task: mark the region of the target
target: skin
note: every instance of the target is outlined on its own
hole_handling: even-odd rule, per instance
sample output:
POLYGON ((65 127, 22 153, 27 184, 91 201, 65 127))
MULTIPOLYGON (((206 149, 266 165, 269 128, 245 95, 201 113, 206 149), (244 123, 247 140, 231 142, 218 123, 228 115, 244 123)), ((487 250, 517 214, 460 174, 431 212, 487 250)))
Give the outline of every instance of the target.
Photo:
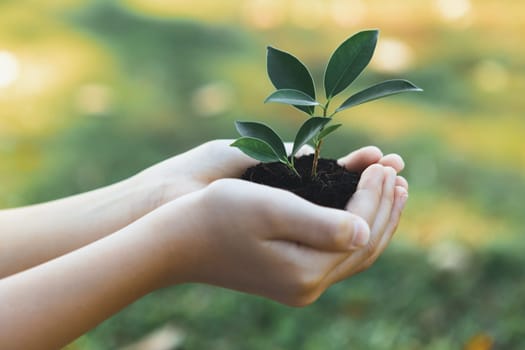
POLYGON ((398 155, 384 155, 375 147, 363 148, 339 160, 340 164, 354 171, 364 171, 357 191, 348 204, 346 211, 317 206, 288 192, 235 179, 254 161, 228 145, 232 141, 220 140, 210 142, 149 168, 133 177, 111 186, 76 196, 34 206, 0 211, 0 278, 0 348, 17 349, 51 349, 63 346, 134 301, 159 288, 190 282, 205 283, 263 296, 291 306, 305 306, 316 300, 330 285, 368 268, 387 246, 396 228, 408 194, 407 182, 397 174, 405 166, 398 155))

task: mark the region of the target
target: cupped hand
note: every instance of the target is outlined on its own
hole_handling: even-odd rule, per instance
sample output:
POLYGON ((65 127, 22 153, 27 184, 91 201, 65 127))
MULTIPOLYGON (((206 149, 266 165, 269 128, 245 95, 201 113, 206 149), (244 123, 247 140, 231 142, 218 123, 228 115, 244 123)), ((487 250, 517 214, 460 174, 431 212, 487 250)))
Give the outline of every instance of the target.
POLYGON ((242 174, 243 170, 257 163, 257 161, 245 155, 239 149, 228 146, 233 141, 227 140, 214 140, 205 143, 176 156, 165 160, 142 171, 131 179, 135 185, 152 188, 149 202, 152 210, 168 202, 184 195, 201 189, 218 178, 238 177, 242 174))
POLYGON ((289 192, 235 179, 225 179, 216 181, 202 190, 188 195, 161 208, 169 222, 162 227, 185 226, 190 234, 179 235, 172 251, 173 256, 183 257, 184 267, 172 273, 183 282, 200 282, 264 296, 289 305, 298 306, 306 305, 317 299, 331 284, 360 271, 383 250, 397 223, 400 205, 396 203, 396 174, 393 168, 377 164, 367 168, 363 173, 357 195, 349 204, 349 211, 322 207, 304 200, 289 192), (182 216, 183 222, 176 220, 182 216))
POLYGON ((167 229, 175 227, 184 233, 175 236, 171 255, 175 259, 181 259, 183 263, 172 264, 175 270, 170 273, 177 280, 169 282, 199 282, 264 296, 289 305, 304 305, 313 301, 312 290, 317 289, 323 277, 341 261, 341 252, 347 253, 366 246, 369 236, 369 227, 363 219, 346 211, 318 206, 286 191, 235 179, 222 179, 214 182, 203 190, 195 192, 163 206, 155 212, 163 212, 164 222, 160 227, 167 229))
MULTIPOLYGON (((238 149, 230 146, 233 140, 214 140, 205 143, 186 152, 159 163, 141 172, 132 179, 133 185, 144 186, 152 189, 148 201, 151 210, 188 193, 199 190, 216 180, 224 178, 239 178, 248 167, 255 165, 259 162, 247 156, 238 149)), ((378 148, 369 146, 357 150, 339 160, 340 164, 345 166, 350 170, 360 172, 374 163, 390 166, 399 171, 403 169, 403 161, 399 156, 395 155, 384 156, 378 148)), ((298 156, 314 152, 310 146, 305 146, 298 152, 298 156)), ((287 142, 286 146, 289 151, 293 145, 287 142)))
MULTIPOLYGON (((134 184, 141 186, 154 187, 150 198, 151 210, 188 193, 199 190, 216 180, 224 178, 239 178, 248 167, 256 165, 258 161, 242 153, 239 149, 229 146, 234 140, 224 140, 209 141, 186 152, 163 161, 141 172, 132 179, 134 184)), ((302 147, 296 155, 300 156, 314 151, 309 145, 302 147)), ((284 144, 289 153, 293 147, 291 143, 284 144)))
POLYGON ((366 269, 372 265, 386 248, 397 228, 404 207, 408 198, 408 182, 401 176, 397 175, 404 167, 404 162, 398 154, 389 154, 384 156, 378 148, 372 146, 363 148, 340 159, 339 164, 353 171, 363 171, 356 191, 347 205, 346 209, 366 220, 370 228, 370 238, 366 248, 348 255, 343 260, 333 271, 325 277, 324 284, 330 285, 366 269))

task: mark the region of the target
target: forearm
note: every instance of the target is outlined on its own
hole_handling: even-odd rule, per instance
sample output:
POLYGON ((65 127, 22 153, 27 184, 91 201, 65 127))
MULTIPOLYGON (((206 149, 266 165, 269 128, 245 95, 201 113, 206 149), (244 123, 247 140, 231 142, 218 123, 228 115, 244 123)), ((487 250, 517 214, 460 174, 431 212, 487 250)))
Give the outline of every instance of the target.
POLYGON ((0 211, 0 278, 23 270, 54 258, 102 238, 124 227, 153 209, 158 192, 155 184, 149 184, 137 181, 133 178, 100 189, 67 198, 33 206, 0 211))
MULTIPOLYGON (((175 254, 171 247, 178 245, 177 237, 189 237, 184 225, 168 230, 157 220, 162 211, 156 211, 116 233, 88 245, 80 249, 33 268, 0 280, 0 349, 54 349, 63 346, 140 297, 160 287, 178 280, 169 278, 171 273, 176 274, 176 267, 184 264, 184 256, 175 254)), ((182 242, 180 248, 184 253, 185 249, 182 242)))

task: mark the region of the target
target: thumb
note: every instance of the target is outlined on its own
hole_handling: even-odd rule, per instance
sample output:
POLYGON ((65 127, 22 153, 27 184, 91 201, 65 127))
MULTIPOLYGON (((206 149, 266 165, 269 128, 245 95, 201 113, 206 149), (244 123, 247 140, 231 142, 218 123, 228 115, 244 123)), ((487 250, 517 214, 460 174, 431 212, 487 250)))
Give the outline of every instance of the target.
POLYGON ((288 202, 286 206, 286 221, 285 228, 276 233, 280 236, 271 238, 297 242, 317 250, 328 251, 345 251, 357 249, 365 246, 368 242, 370 234, 370 230, 368 225, 365 220, 358 216, 346 211, 319 206, 299 198, 297 198, 297 203, 293 203, 288 202))

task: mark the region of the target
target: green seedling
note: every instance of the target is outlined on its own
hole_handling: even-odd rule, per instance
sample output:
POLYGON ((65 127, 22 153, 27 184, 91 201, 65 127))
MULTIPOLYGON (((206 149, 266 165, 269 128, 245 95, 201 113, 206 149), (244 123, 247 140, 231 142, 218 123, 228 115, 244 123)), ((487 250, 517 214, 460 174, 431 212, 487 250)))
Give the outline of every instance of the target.
POLYGON ((230 145, 239 149, 249 156, 262 162, 280 162, 288 166, 296 175, 300 177, 294 166, 294 158, 298 150, 307 143, 312 142, 315 150, 311 173, 312 178, 316 176, 321 147, 324 139, 339 128, 343 124, 331 124, 336 114, 351 107, 398 93, 423 90, 406 80, 398 79, 384 81, 356 93, 347 98, 341 105, 332 111, 328 110, 333 97, 344 91, 361 73, 369 63, 373 55, 379 34, 379 30, 367 30, 359 32, 347 39, 334 51, 327 64, 324 75, 324 87, 326 100, 324 104, 317 101, 314 81, 307 67, 296 57, 286 52, 271 47, 267 48, 267 73, 276 90, 266 98, 265 103, 273 102, 291 105, 310 116, 299 129, 295 137, 291 154, 287 156, 283 140, 274 130, 264 123, 241 121, 236 121, 235 125, 241 137, 230 145), (316 116, 316 108, 321 109, 321 115, 316 116))

